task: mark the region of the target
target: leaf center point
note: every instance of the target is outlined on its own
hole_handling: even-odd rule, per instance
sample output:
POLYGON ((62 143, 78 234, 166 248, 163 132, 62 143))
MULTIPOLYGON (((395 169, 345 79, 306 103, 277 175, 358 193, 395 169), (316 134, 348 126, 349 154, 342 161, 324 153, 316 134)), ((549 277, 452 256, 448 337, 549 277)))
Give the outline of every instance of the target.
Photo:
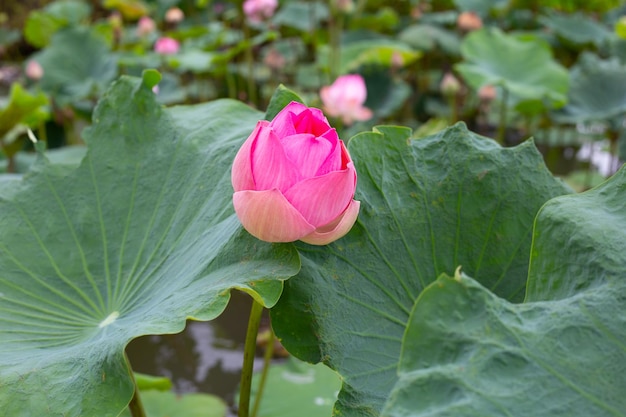
POLYGON ((119 312, 117 311, 115 311, 113 312, 103 320, 101 322, 100 321, 99 328, 103 328, 109 325, 115 321, 119 316, 119 312))

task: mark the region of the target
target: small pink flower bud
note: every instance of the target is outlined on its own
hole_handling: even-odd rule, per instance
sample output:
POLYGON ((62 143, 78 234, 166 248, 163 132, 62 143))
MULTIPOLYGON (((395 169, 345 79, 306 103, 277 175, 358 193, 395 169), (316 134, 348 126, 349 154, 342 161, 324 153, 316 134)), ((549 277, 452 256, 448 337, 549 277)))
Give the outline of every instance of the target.
POLYGON ((25 75, 32 80, 36 81, 41 79, 42 78, 44 74, 44 70, 42 66, 35 60, 29 60, 25 68, 25 75))
POLYGON ((259 121, 255 129, 238 152, 233 163, 231 178, 234 190, 233 201, 235 212, 246 230, 259 239, 270 242, 288 242, 300 240, 310 244, 323 245, 339 239, 349 231, 355 222, 359 211, 360 203, 353 199, 357 180, 356 170, 345 146, 319 109, 307 107, 301 103, 291 102, 271 122, 259 121))
POLYGON ((245 0, 243 6, 243 10, 248 19, 252 23, 259 23, 272 17, 275 11, 278 6, 278 0, 245 0))
POLYGON ((476 30, 482 28, 483 24, 482 20, 479 15, 474 12, 468 11, 459 14, 457 20, 457 24, 458 28, 464 31, 471 31, 476 30))
POLYGON ((136 32, 139 37, 144 37, 150 34, 156 30, 156 25, 153 19, 147 16, 142 16, 139 20, 137 24, 136 32))
POLYGON ((491 85, 484 85, 479 89, 478 93, 478 97, 483 101, 491 101, 495 99, 497 95, 497 92, 495 86, 491 85))
POLYGON ((270 49, 265 56, 263 61, 265 65, 274 70, 279 70, 284 67, 286 63, 286 59, 284 55, 283 55, 275 49, 270 49))
POLYGON ((122 16, 119 12, 115 11, 109 15, 107 19, 110 25, 115 29, 120 29, 123 25, 123 18, 122 16))
POLYGON ((341 117, 344 123, 348 125, 356 121, 361 121, 370 119, 373 115, 371 110, 363 106, 367 96, 367 90, 363 77, 357 74, 345 75, 337 78, 332 85, 323 87, 320 92, 320 96, 327 114, 333 117, 341 117))
POLYGON ((180 47, 179 42, 172 38, 167 37, 163 37, 158 39, 155 43, 154 48, 155 52, 160 54, 167 55, 175 54, 178 52, 180 47))
POLYGON ((354 1, 352 0, 334 0, 334 4, 335 8, 343 13, 349 14, 353 12, 355 8, 354 1))
POLYGON ((173 8, 168 9, 166 13, 164 18, 166 22, 171 23, 177 23, 181 22, 184 18, 184 13, 180 8, 176 7, 171 7, 173 8))
POLYGON ((447 72, 443 77, 440 84, 440 90, 444 96, 454 96, 459 92, 461 88, 461 84, 457 78, 451 73, 447 72))

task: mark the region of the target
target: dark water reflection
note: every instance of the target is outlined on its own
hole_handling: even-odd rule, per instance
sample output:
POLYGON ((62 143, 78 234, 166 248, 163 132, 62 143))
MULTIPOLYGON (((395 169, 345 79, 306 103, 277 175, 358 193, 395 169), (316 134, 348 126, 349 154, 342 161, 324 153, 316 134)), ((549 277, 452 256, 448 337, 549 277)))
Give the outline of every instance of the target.
MULTIPOLYGON (((202 392, 216 395, 224 399, 232 408, 233 400, 239 381, 243 356, 243 350, 248 317, 251 303, 250 296, 233 290, 229 305, 220 317, 210 322, 201 322, 189 321, 184 331, 174 335, 146 336, 132 341, 127 348, 129 359, 135 371, 152 375, 165 376, 172 380, 175 391, 180 393, 191 392, 202 392)), ((258 366, 260 361, 256 361, 258 366)))

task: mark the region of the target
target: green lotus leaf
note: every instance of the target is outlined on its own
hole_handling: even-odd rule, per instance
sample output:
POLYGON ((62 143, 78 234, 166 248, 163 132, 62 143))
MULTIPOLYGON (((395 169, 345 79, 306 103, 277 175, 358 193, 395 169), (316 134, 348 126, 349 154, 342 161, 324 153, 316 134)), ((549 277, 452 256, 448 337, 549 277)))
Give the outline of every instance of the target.
POLYGON ((494 10, 506 10, 510 5, 510 0, 454 0, 454 3, 459 10, 464 11, 470 11, 478 13, 484 16, 488 16, 494 10))
POLYGON ((608 28, 601 24, 587 15, 580 13, 566 14, 548 13, 548 15, 539 17, 539 22, 565 40, 577 45, 593 44, 597 46, 600 46, 611 37, 611 33, 608 28))
POLYGON ((543 207, 536 219, 526 304, 512 304, 498 297, 468 277, 454 279, 443 276, 423 292, 415 304, 404 339, 399 370, 399 380, 382 415, 386 417, 484 416, 503 415, 520 417, 565 415, 569 417, 623 416, 626 405, 623 389, 626 384, 626 315, 623 310, 626 297, 626 169, 622 169, 609 181, 586 193, 554 198, 543 207))
MULTIPOLYGON (((223 400, 216 396, 202 393, 189 393, 178 395, 170 391, 163 391, 150 389, 140 393, 147 417, 227 417, 227 406, 223 400)), ((126 410, 120 417, 131 417, 130 412, 126 410)))
POLYGON ((408 26, 398 35, 400 40, 417 49, 423 51, 431 51, 438 47, 448 54, 453 55, 460 55, 460 38, 456 32, 446 29, 438 25, 421 23, 408 26))
POLYGON ((78 0, 59 0, 49 4, 41 10, 35 10, 30 13, 25 23, 24 30, 24 34, 27 41, 32 45, 39 48, 46 46, 50 41, 53 34, 64 27, 77 25, 88 17, 91 12, 91 8, 88 3, 78 0))
MULTIPOLYGON (((339 376, 333 371, 322 364, 312 365, 298 360, 290 356, 285 363, 271 365, 268 372, 265 387, 258 411, 258 417, 288 417, 299 416, 322 417, 331 415, 333 405, 336 400, 341 384, 339 376)), ((252 382, 253 390, 251 394, 253 404, 256 400, 257 390, 261 377, 260 373, 255 373, 252 382)))
POLYGON ((497 29, 481 29, 466 36, 461 45, 461 52, 465 61, 456 65, 455 68, 475 91, 486 85, 501 86, 511 94, 511 102, 506 104, 519 106, 527 112, 539 112, 544 109, 550 109, 562 107, 566 103, 569 84, 568 71, 552 58, 549 45, 537 37, 518 37, 506 34, 497 29))
POLYGON ((233 288, 247 292, 266 306, 273 306, 282 292, 282 281, 298 271, 299 257, 291 244, 268 244, 258 241, 242 229, 232 207, 230 167, 235 154, 262 114, 236 101, 223 100, 205 104, 164 109, 157 104, 149 83, 124 76, 111 87, 95 110, 92 125, 85 137, 89 149, 80 164, 52 164, 43 154, 21 181, 7 181, 0 188, 0 409, 6 416, 118 416, 134 393, 123 349, 131 340, 142 335, 176 333, 184 328, 186 319, 209 320, 223 312, 233 288))
POLYGON ((83 27, 63 29, 54 34, 48 46, 43 50, 33 55, 33 59, 39 62, 44 70, 44 75, 40 82, 41 89, 54 97, 60 105, 69 104, 87 98, 94 99, 100 97, 105 90, 117 75, 117 62, 105 39, 89 28, 83 27))
POLYGON ((32 94, 26 90, 18 83, 14 83, 11 87, 10 97, 7 105, 0 109, 0 140, 17 125, 21 124, 32 127, 35 127, 44 121, 50 116, 44 108, 48 103, 48 99, 46 95, 42 93, 32 94))
POLYGON ((572 87, 569 93, 568 104, 554 114, 556 119, 563 122, 577 122, 608 119, 626 113, 626 65, 615 59, 603 60, 593 54, 587 53, 581 56, 578 63, 571 70, 572 87))
POLYGON ((313 2, 295 1, 291 1, 284 4, 276 13, 272 19, 273 24, 277 26, 284 26, 296 29, 306 33, 313 32, 318 29, 322 22, 328 19, 329 15, 329 10, 326 3, 317 1, 313 2), (306 20, 303 16, 307 16, 306 20))
MULTIPOLYGON (((421 52, 413 49, 406 43, 394 40, 389 40, 384 38, 376 39, 356 40, 343 44, 340 50, 339 74, 345 74, 354 71, 365 65, 376 65, 388 67, 393 65, 394 60, 399 59, 402 65, 408 65, 421 57, 421 52)), ((330 47, 320 48, 319 61, 320 65, 324 66, 328 66, 330 62, 330 47)))
POLYGON ((324 248, 298 244, 302 260, 301 273, 286 283, 283 295, 272 311, 272 325, 287 349, 301 359, 311 362, 322 361, 342 375, 343 385, 334 413, 344 416, 377 416, 398 378, 396 371, 400 354, 402 338, 414 304, 421 291, 442 273, 451 274, 460 265, 503 299, 522 301, 527 275, 533 220, 540 207, 551 198, 570 191, 549 173, 531 141, 514 148, 502 148, 492 140, 470 133, 462 123, 434 135, 411 141, 411 129, 396 127, 380 127, 352 138, 348 146, 359 175, 356 199, 361 201, 361 210, 356 225, 345 237, 324 248))

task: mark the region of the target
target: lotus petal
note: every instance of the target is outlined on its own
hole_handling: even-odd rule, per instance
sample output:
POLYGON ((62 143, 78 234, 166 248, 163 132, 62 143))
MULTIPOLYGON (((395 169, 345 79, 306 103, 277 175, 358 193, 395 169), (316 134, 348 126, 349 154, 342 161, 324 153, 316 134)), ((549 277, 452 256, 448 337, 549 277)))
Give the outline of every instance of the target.
POLYGON ((256 191, 245 190, 233 193, 233 202, 236 213, 245 229, 254 236, 261 240, 269 242, 290 242, 298 240, 314 231, 315 227, 308 222, 289 202, 277 188, 272 190, 256 191))

